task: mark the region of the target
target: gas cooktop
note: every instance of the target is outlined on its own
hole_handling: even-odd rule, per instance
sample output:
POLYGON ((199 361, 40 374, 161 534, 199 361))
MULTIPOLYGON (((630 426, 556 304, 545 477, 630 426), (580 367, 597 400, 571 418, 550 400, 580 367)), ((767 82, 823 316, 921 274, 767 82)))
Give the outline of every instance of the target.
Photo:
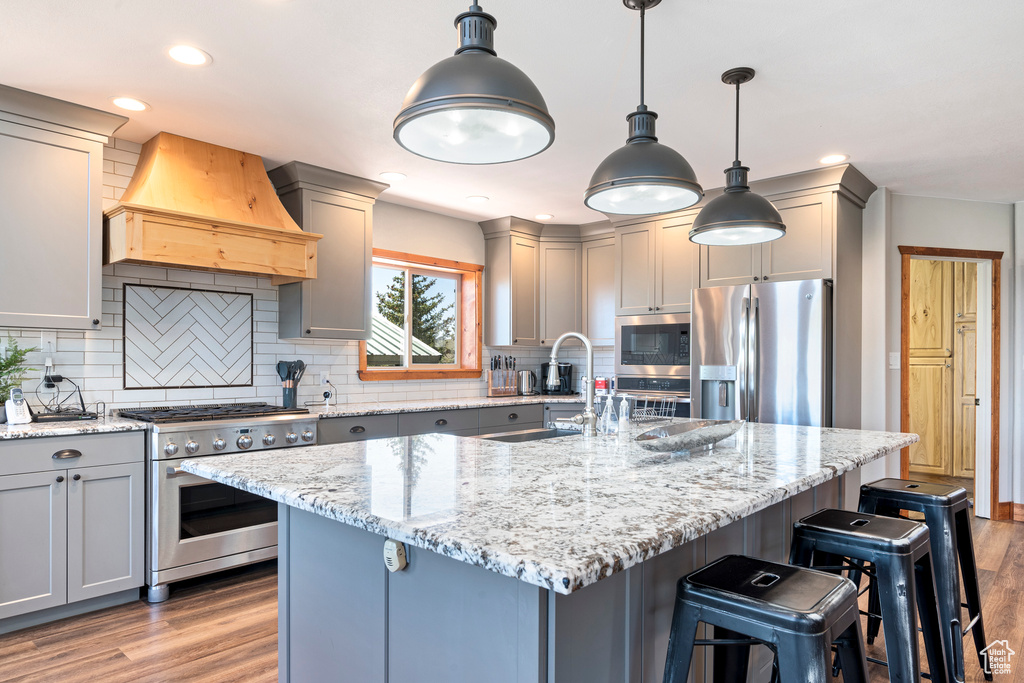
POLYGON ((264 402, 248 403, 172 406, 153 406, 119 410, 118 414, 122 417, 151 423, 188 422, 246 418, 255 418, 269 416, 309 414, 308 408, 289 408, 273 405, 269 405, 264 402))

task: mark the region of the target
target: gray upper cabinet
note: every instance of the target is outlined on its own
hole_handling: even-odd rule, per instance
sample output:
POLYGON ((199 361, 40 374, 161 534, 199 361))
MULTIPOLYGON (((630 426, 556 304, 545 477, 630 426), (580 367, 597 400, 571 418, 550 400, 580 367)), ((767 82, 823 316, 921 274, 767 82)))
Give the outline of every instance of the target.
POLYGON ((489 346, 538 346, 541 338, 540 295, 541 250, 539 237, 543 225, 513 217, 506 217, 480 223, 485 239, 484 300, 484 343, 489 346))
POLYGON ((583 242, 583 329, 594 345, 614 345, 615 291, 615 259, 616 253, 614 235, 583 242))
POLYGON ((582 258, 583 248, 581 242, 548 242, 541 240, 540 247, 540 296, 541 346, 551 346, 561 334, 571 331, 579 331, 583 330, 582 293, 583 280, 582 271, 582 258))
POLYGON ((365 340, 371 335, 372 213, 375 200, 388 185, 299 162, 291 162, 268 172, 286 209, 303 230, 324 235, 318 244, 317 279, 281 284, 279 288, 279 337, 287 339, 307 338, 365 340))
POLYGON ((832 278, 832 244, 835 227, 832 192, 824 192, 802 196, 772 200, 786 224, 786 235, 778 240, 757 245, 726 247, 701 247, 704 252, 701 286, 736 285, 764 281, 778 281, 832 278))
POLYGON ((0 619, 141 587, 144 583, 145 537, 144 432, 132 432, 14 440, 0 443, 0 619))
POLYGON ((524 346, 535 346, 539 344, 540 336, 539 298, 540 278, 540 245, 538 241, 523 237, 513 236, 510 240, 511 279, 509 284, 511 297, 510 303, 512 343, 524 346))
POLYGON ((78 329, 97 329, 101 326, 102 264, 102 169, 103 145, 127 118, 0 85, 0 210, 0 229, 3 235, 3 247, 0 251, 0 290, 19 294, 4 297, 0 306, 0 326, 78 329))
POLYGON ((698 250, 689 240, 689 231, 696 214, 691 212, 668 219, 662 219, 616 228, 617 256, 615 272, 616 315, 638 315, 689 312, 691 305, 691 290, 697 286, 698 250))

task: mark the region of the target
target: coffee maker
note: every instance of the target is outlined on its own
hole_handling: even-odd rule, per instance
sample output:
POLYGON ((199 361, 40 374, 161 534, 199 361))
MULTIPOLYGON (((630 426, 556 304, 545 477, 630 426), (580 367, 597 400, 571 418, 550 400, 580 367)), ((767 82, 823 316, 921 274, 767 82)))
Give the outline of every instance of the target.
POLYGON ((557 387, 551 388, 547 386, 548 371, 552 363, 548 362, 541 365, 539 379, 540 393, 544 395, 571 395, 576 393, 573 381, 573 368, 571 363, 565 362, 561 362, 557 363, 557 372, 559 383, 557 387))

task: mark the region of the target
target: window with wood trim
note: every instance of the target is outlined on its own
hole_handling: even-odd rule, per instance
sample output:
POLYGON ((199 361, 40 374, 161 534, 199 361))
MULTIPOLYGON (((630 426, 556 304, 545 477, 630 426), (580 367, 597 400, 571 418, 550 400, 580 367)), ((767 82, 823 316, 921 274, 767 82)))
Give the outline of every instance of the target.
POLYGON ((362 381, 380 381, 471 378, 481 376, 482 322, 482 266, 478 265, 379 249, 373 249, 372 332, 370 339, 360 343, 360 365, 358 376, 362 381))

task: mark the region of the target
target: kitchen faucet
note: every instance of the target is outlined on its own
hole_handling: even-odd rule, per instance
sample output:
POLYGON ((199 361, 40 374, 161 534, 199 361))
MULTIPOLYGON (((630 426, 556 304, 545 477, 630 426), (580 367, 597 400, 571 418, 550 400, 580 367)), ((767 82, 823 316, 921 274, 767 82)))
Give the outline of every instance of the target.
POLYGON ((546 384, 548 388, 553 389, 559 386, 558 365, 558 352, 561 345, 566 338, 575 337, 582 341, 586 349, 585 406, 583 413, 574 417, 572 421, 583 426, 583 436, 596 436, 596 427, 597 419, 594 407, 594 394, 595 388, 593 347, 591 341, 581 333, 575 332, 566 332, 557 339, 552 348, 548 373, 546 384))

